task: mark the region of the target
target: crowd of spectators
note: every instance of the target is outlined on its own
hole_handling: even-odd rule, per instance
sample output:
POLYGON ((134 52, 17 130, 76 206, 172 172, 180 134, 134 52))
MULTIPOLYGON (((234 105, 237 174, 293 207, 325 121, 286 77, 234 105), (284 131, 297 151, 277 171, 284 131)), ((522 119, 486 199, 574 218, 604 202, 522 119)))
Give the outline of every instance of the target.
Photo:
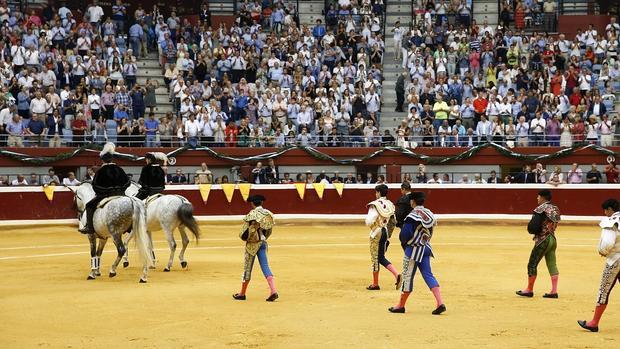
MULTIPOLYGON (((582 141, 608 146, 620 141, 620 120, 613 106, 620 84, 618 37, 620 27, 614 18, 600 34, 592 27, 579 31, 574 40, 535 32, 527 33, 518 25, 514 28, 507 22, 495 27, 473 21, 471 3, 466 0, 415 0, 416 19, 410 27, 394 27, 394 53, 404 69, 397 82, 398 108, 408 114, 397 129, 380 131, 383 83, 385 6, 383 0, 342 0, 329 2, 325 11, 325 25, 320 18, 313 26, 300 25, 295 1, 275 0, 239 1, 235 24, 212 26, 207 2, 203 4, 198 21, 193 22, 158 8, 144 9, 139 3, 133 14, 118 0, 107 15, 95 0, 81 8, 55 7, 52 2, 42 11, 23 13, 10 9, 5 0, 0 0, 0 20, 3 24, 0 45, 0 145, 53 147, 110 141, 122 146, 227 146, 252 147, 296 145, 329 146, 470 146, 491 141, 514 146, 568 146, 582 141), (150 54, 158 56, 164 78, 162 82, 154 78, 138 84, 139 61, 150 54), (174 109, 165 115, 155 114, 161 89, 167 90, 174 109)), ((518 9, 520 2, 508 3, 518 9)))
MULTIPOLYGON (((428 174, 425 164, 419 165, 416 173, 404 173, 401 182, 435 184, 448 184, 452 183, 465 184, 503 184, 517 183, 558 185, 563 184, 577 184, 620 183, 620 171, 615 162, 610 162, 604 167, 603 172, 599 171, 597 164, 592 164, 589 171, 582 170, 578 164, 574 163, 569 171, 562 171, 561 166, 554 166, 552 171, 548 171, 540 162, 533 167, 525 164, 520 172, 506 175, 502 178, 495 170, 485 173, 475 173, 471 179, 467 173, 445 173, 440 177, 439 173, 428 174)), ((327 184, 335 183, 354 184, 380 184, 389 182, 383 174, 349 172, 344 176, 337 170, 331 175, 324 170, 315 176, 310 169, 302 173, 280 172, 273 159, 269 159, 266 163, 257 162, 247 178, 240 175, 238 167, 231 170, 231 177, 225 174, 217 178, 204 161, 195 172, 186 174, 181 167, 170 171, 167 165, 163 166, 166 177, 166 184, 172 185, 179 184, 217 184, 243 182, 258 184, 322 183, 327 184)), ((24 175, 6 176, 0 176, 0 186, 39 186, 56 185, 73 186, 92 181, 97 168, 89 167, 82 181, 78 180, 74 172, 70 172, 61 180, 53 168, 49 169, 47 174, 42 176, 32 173, 27 179, 24 175)), ((128 174, 132 180, 134 175, 128 174)))
POLYGON ((494 169, 488 173, 476 173, 471 179, 469 174, 457 173, 444 173, 440 179, 439 173, 434 173, 429 176, 424 165, 420 164, 418 168, 418 172, 414 175, 408 173, 404 175, 403 181, 412 183, 445 184, 453 183, 464 184, 509 184, 513 183, 530 184, 549 184, 555 186, 562 184, 591 184, 606 183, 613 184, 620 183, 620 171, 615 162, 611 162, 604 166, 603 172, 599 171, 597 164, 592 164, 589 171, 586 172, 580 168, 579 164, 573 163, 569 171, 563 172, 561 166, 554 166, 552 171, 548 171, 543 164, 537 162, 533 169, 531 165, 524 165, 521 171, 517 173, 507 174, 502 178, 494 169), (489 176, 485 180, 485 174, 489 176))
MULTIPOLYGON (((15 175, 11 181, 11 176, 0 176, 0 186, 43 186, 54 185, 75 186, 80 185, 83 181, 78 180, 74 172, 67 172, 67 175, 61 180, 53 168, 50 168, 47 174, 42 176, 32 172, 27 179, 23 174, 15 175)), ((84 179, 84 181, 92 181, 96 169, 91 167, 87 169, 87 174, 84 179)))
MULTIPOLYGON (((402 29, 399 25, 394 31, 394 55, 402 60, 403 72, 396 83, 397 111, 408 112, 396 132, 397 143, 401 145, 436 146, 440 147, 471 146, 486 142, 502 143, 511 146, 570 146, 575 143, 586 142, 608 146, 620 144, 620 120, 614 108, 617 93, 620 89, 620 64, 618 57, 620 26, 614 16, 603 32, 599 32, 591 25, 586 29, 579 29, 574 39, 570 40, 563 34, 554 36, 541 32, 526 32, 521 25, 511 26, 509 21, 492 28, 486 19, 480 24, 474 20, 468 28, 459 17, 453 17, 452 23, 446 19, 446 7, 454 8, 459 2, 429 1, 418 3, 423 19, 411 28, 402 29)), ((543 4, 541 0, 536 6, 550 10, 555 2, 548 0, 543 4)), ((459 5, 465 9, 468 5, 463 2, 459 5)))
POLYGON ((5 0, 0 0, 3 26, 0 47, 0 72, 3 85, 0 120, 3 144, 13 146, 57 146, 109 141, 128 146, 282 146, 287 144, 320 145, 371 144, 370 135, 384 142, 377 129, 380 116, 383 49, 382 27, 382 1, 359 0, 360 10, 351 2, 341 1, 340 10, 350 15, 337 18, 327 26, 319 19, 313 27, 300 26, 294 2, 281 0, 240 1, 235 24, 212 27, 207 3, 203 5, 199 23, 181 19, 173 12, 167 17, 157 6, 147 10, 138 5, 134 13, 130 15, 120 0, 112 7, 112 13, 106 16, 95 0, 81 9, 48 6, 41 13, 33 12, 25 14, 9 10, 5 0), (150 53, 158 55, 164 80, 148 79, 143 86, 137 82, 139 61, 150 53), (156 116, 157 94, 160 88, 167 88, 174 111, 156 116))

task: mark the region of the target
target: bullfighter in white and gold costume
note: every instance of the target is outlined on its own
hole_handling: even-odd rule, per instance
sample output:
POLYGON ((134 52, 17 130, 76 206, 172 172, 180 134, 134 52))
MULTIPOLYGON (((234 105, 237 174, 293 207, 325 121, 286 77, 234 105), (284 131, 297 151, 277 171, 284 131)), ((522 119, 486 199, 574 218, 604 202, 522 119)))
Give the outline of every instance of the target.
POLYGON ((271 235, 273 227, 275 223, 273 215, 270 211, 261 206, 265 199, 262 195, 255 195, 248 198, 251 203, 253 208, 244 218, 244 223, 240 233, 240 238, 246 242, 244 262, 244 271, 242 281, 242 287, 240 292, 232 296, 237 300, 246 300, 246 291, 250 280, 255 258, 258 257, 259 263, 270 289, 270 295, 265 301, 272 302, 279 298, 275 285, 273 275, 268 264, 267 253, 268 247, 267 240, 271 235))
POLYGON ((615 284, 620 282, 620 202, 615 199, 608 199, 602 204, 602 208, 606 216, 599 224, 602 230, 598 251, 601 256, 606 257, 606 262, 602 276, 596 305, 592 321, 579 320, 578 324, 583 328, 593 332, 598 332, 598 324, 607 306, 610 294, 615 284))
POLYGON ((391 272, 395 278, 396 282, 396 288, 400 288, 401 276, 392 264, 385 257, 385 253, 389 245, 389 240, 396 224, 394 204, 386 198, 388 191, 388 187, 384 184, 380 184, 375 187, 376 195, 376 199, 368 204, 368 213, 365 222, 370 229, 370 248, 373 276, 373 283, 366 288, 369 290, 379 290, 379 265, 383 266, 391 272))

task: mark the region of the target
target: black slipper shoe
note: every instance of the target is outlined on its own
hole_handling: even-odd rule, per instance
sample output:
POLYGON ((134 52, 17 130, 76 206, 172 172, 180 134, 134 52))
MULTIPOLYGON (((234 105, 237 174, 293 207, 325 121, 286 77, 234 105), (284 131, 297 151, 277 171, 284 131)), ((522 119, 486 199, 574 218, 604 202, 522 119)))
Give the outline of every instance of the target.
POLYGON ((268 302, 272 302, 279 298, 279 297, 278 293, 274 293, 270 295, 266 300, 268 302))
POLYGON ((236 294, 234 294, 233 297, 236 300, 246 300, 246 295, 236 294))
POLYGON ((369 286, 365 288, 368 290, 380 290, 380 286, 378 285, 369 285, 369 286))
POLYGON ((443 304, 438 307, 432 312, 432 315, 439 315, 446 311, 447 310, 445 305, 443 304))
POLYGON ((519 290, 515 292, 517 293, 516 294, 520 296, 525 297, 531 298, 535 295, 534 294, 533 292, 524 292, 520 290, 519 290))
POLYGON ((548 298, 557 299, 559 297, 557 293, 545 293, 543 296, 543 298, 548 298))
POLYGON ((399 308, 393 307, 388 308, 389 312, 394 313, 405 313, 405 307, 399 308))
POLYGON ((590 326, 587 325, 587 321, 583 320, 577 320, 578 324, 583 328, 592 332, 598 332, 599 329, 598 326, 594 327, 590 326))

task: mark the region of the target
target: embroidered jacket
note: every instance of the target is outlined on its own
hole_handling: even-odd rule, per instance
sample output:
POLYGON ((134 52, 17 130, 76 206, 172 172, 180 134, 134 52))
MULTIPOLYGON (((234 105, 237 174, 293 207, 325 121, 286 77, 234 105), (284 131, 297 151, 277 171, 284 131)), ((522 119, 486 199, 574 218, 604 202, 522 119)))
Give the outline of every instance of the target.
POLYGON ((534 213, 528 225, 528 232, 534 235, 533 239, 537 245, 544 241, 549 235, 554 235, 557 225, 561 218, 559 208, 550 202, 545 202, 537 207, 534 211, 534 213))
POLYGON ((431 248, 430 243, 433 233, 433 228, 437 223, 433 213, 428 209, 422 206, 417 206, 408 215, 401 230, 399 238, 403 249, 406 249, 408 245, 414 248, 411 257, 417 262, 421 262, 426 248, 431 248))
POLYGON ((370 227, 371 231, 371 237, 374 238, 383 228, 387 229, 388 236, 391 236, 396 223, 394 215, 395 211, 395 206, 389 199, 382 197, 373 201, 368 204, 369 210, 366 220, 366 225, 370 227))
POLYGON ((272 232, 272 229, 275 224, 273 213, 261 206, 255 208, 246 215, 243 220, 244 222, 239 235, 242 240, 246 242, 246 251, 251 255, 256 255, 263 242, 265 242, 270 236, 272 232))

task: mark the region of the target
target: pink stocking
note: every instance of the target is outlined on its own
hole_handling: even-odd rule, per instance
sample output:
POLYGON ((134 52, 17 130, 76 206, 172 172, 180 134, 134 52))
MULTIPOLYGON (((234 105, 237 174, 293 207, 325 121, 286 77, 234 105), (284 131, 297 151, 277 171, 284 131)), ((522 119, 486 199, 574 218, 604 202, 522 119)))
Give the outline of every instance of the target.
POLYGON ((441 295, 440 288, 441 287, 437 286, 431 289, 431 290, 436 300, 437 306, 438 307, 442 305, 443 303, 443 301, 441 295))
POLYGON ((396 277, 400 274, 398 272, 392 264, 389 264, 389 265, 385 267, 392 273, 395 278, 398 278, 396 277))
POLYGON ((268 283, 270 290, 271 294, 277 293, 277 290, 276 290, 273 276, 267 276, 266 279, 268 283))

